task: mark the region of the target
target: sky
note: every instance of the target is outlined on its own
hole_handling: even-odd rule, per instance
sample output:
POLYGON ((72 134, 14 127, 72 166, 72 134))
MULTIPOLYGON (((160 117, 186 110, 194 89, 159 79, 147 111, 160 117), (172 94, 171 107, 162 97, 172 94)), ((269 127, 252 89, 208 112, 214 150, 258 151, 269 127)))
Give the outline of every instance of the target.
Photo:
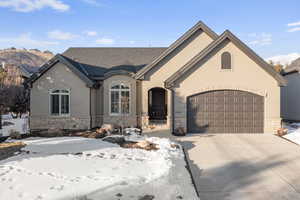
POLYGON ((168 46, 195 24, 201 20, 218 34, 228 29, 266 60, 272 59, 276 62, 287 63, 300 56, 300 0, 290 0, 281 1, 273 0, 253 0, 249 1, 233 0, 222 1, 218 0, 151 0, 32 0, 0 0, 0 49, 12 47, 32 49, 49 50, 55 53, 60 53, 71 47, 164 47, 168 46))

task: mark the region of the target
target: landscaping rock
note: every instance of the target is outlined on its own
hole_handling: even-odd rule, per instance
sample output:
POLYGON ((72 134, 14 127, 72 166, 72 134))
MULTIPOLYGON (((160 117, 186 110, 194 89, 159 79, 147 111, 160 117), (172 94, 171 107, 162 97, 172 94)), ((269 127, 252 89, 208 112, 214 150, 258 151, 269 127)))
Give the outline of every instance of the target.
POLYGON ((106 137, 101 140, 108 142, 121 145, 125 143, 125 140, 124 136, 108 136, 106 137))
POLYGON ((134 148, 143 149, 148 151, 153 150, 157 150, 159 149, 156 144, 143 140, 145 141, 134 142, 128 141, 120 145, 121 147, 126 148, 134 148))
POLYGON ((108 133, 112 133, 114 130, 114 125, 112 124, 103 124, 101 127, 101 129, 105 130, 107 134, 108 133))
POLYGON ((279 128, 277 131, 277 135, 280 136, 286 135, 288 133, 288 129, 284 128, 279 128))
POLYGON ((125 135, 133 135, 131 134, 141 135, 141 129, 135 128, 125 128, 124 131, 125 135))
POLYGON ((178 136, 185 136, 186 134, 185 129, 183 127, 179 127, 175 129, 173 135, 178 136))

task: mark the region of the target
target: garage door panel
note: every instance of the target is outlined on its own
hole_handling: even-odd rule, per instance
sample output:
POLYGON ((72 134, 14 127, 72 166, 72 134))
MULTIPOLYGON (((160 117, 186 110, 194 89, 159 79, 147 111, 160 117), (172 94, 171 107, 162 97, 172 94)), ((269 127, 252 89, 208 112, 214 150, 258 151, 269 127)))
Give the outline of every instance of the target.
POLYGON ((190 132, 225 133, 262 133, 264 125, 264 97, 244 91, 230 90, 220 90, 218 91, 211 91, 192 96, 187 99, 188 116, 187 121, 189 133, 190 132))

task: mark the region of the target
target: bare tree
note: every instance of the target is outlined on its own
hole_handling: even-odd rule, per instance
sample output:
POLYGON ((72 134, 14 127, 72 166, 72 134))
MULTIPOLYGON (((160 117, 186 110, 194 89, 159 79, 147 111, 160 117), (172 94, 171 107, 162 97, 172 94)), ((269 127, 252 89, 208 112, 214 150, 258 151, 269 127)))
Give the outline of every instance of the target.
POLYGON ((6 93, 4 81, 6 77, 7 74, 4 68, 0 67, 0 129, 2 129, 2 115, 5 105, 4 103, 6 95, 4 94, 6 93))

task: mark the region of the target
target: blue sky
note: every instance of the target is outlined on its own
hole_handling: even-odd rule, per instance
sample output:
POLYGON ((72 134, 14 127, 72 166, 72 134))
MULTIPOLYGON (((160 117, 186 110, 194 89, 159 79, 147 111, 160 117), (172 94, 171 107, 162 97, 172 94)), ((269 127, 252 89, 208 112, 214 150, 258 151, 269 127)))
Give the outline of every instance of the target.
POLYGON ((144 0, 28 0, 0 0, 0 48, 7 48, 13 46, 19 48, 37 48, 43 50, 49 49, 57 54, 72 46, 91 46, 95 47, 116 46, 143 46, 147 47, 168 46, 181 35, 200 20, 204 22, 220 35, 226 28, 230 30, 265 59, 276 56, 273 60, 290 60, 300 55, 300 0, 276 1, 272 0, 230 1, 211 0, 207 1, 197 0, 178 1, 174 0, 159 0, 155 1, 144 0))

